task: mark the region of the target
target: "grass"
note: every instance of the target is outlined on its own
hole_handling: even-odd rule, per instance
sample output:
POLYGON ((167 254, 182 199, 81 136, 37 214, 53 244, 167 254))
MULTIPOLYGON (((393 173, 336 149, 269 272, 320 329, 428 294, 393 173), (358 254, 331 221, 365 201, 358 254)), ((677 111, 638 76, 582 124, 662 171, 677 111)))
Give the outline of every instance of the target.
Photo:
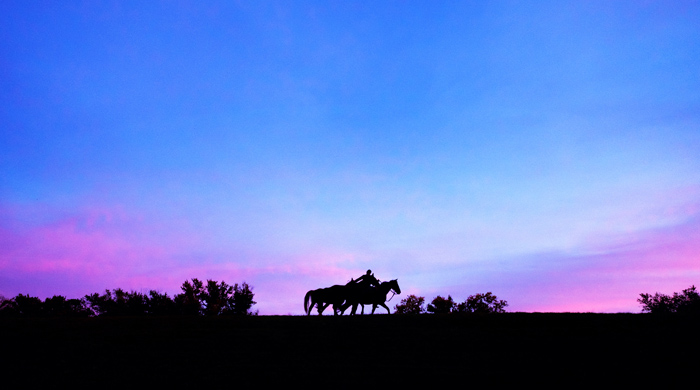
POLYGON ((448 386, 452 383, 472 384, 484 380, 494 383, 544 381, 565 384, 622 381, 628 385, 635 382, 661 381, 670 386, 696 370, 699 342, 697 317, 665 316, 634 314, 508 313, 495 315, 450 315, 298 316, 269 316, 202 318, 177 317, 4 319, 0 320, 0 330, 3 335, 3 354, 9 361, 4 366, 7 383, 28 387, 48 384, 117 385, 148 384, 161 386, 294 384, 387 383, 409 385, 426 382, 448 386))

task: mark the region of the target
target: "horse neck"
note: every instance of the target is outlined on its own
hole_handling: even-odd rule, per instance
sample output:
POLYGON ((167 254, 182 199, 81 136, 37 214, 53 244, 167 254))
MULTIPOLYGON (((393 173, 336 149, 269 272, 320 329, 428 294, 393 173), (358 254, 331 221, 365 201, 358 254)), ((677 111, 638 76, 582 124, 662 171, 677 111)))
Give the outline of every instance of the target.
POLYGON ((387 293, 392 289, 391 284, 391 282, 382 282, 381 284, 380 282, 379 288, 383 293, 387 293))

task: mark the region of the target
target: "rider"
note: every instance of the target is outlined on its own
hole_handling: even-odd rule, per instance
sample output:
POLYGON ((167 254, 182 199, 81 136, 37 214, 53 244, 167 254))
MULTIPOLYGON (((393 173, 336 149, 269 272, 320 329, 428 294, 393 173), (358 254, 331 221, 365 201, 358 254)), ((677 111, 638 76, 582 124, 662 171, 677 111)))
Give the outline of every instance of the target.
POLYGON ((365 274, 361 276, 356 280, 353 282, 361 286, 366 287, 374 286, 375 287, 379 287, 379 282, 377 278, 373 275, 371 270, 367 270, 366 274, 365 274))

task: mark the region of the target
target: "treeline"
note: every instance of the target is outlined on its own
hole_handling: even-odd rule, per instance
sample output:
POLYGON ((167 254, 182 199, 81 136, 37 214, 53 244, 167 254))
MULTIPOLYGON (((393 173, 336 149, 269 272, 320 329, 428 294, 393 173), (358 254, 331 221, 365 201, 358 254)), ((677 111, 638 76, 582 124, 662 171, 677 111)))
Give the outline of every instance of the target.
MULTIPOLYGON (((488 293, 471 295, 463 302, 455 302, 451 296, 444 297, 440 296, 436 297, 425 307, 425 297, 410 295, 394 307, 396 314, 447 313, 503 313, 508 305, 507 301, 499 299, 489 291, 488 293)), ((637 301, 641 304, 643 313, 662 314, 685 314, 700 315, 700 295, 694 285, 679 292, 674 292, 673 295, 641 293, 637 301)))
POLYGON ((695 286, 693 285, 679 293, 675 291, 672 296, 659 293, 658 292, 653 295, 646 293, 642 293, 637 301, 642 305, 642 312, 657 314, 668 314, 672 313, 689 314, 700 314, 700 295, 697 291, 695 286))
POLYGON ((406 298, 401 300, 394 308, 396 314, 419 314, 427 312, 436 314, 455 313, 503 313, 508 305, 507 301, 499 299, 489 291, 488 293, 471 295, 464 302, 455 302, 449 294, 446 298, 438 295, 425 307, 425 298, 414 295, 410 295, 406 298))
POLYGON ((251 312, 251 308, 255 303, 251 286, 246 283, 229 285, 223 281, 209 280, 205 283, 195 277, 183 283, 181 287, 182 292, 171 298, 168 294, 152 290, 147 294, 134 291, 126 291, 120 288, 112 290, 107 289, 103 294, 93 293, 78 299, 71 299, 58 295, 48 298, 43 301, 36 297, 20 294, 13 298, 0 300, 0 316, 43 317, 65 316, 72 317, 114 316, 171 315, 207 316, 228 315, 257 315, 251 312))

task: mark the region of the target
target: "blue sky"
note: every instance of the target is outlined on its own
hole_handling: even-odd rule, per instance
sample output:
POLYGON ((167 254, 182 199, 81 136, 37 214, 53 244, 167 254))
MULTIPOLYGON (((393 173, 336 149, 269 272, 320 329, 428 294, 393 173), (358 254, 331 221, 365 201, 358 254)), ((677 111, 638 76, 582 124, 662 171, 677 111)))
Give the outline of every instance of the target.
POLYGON ((521 311, 638 311, 638 293, 679 291, 698 281, 700 262, 698 211, 700 203, 700 3, 696 2, 225 2, 8 2, 0 4, 0 294, 80 296, 107 288, 158 289, 175 295, 184 280, 195 277, 253 284, 261 314, 301 314, 301 299, 307 290, 345 282, 370 268, 383 280, 398 278, 403 290, 427 297, 450 294, 457 300, 489 290, 521 311))

